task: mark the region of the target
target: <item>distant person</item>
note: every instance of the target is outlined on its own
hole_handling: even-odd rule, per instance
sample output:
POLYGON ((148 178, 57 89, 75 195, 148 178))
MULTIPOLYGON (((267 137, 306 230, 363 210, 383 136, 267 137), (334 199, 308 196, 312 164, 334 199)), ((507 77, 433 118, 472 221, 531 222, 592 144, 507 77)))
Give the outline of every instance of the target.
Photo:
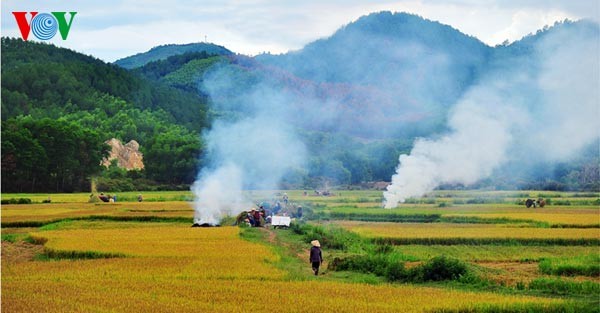
POLYGON ((539 207, 542 208, 546 205, 546 201, 542 198, 539 198, 537 201, 539 207))
POLYGON ((255 227, 260 227, 261 225, 261 216, 260 211, 254 209, 252 213, 254 218, 255 223, 255 227))
POLYGON ((246 212, 248 213, 247 215, 248 221, 249 219, 250 226, 255 227, 256 225, 256 223, 254 217, 254 209, 250 210, 252 211, 246 212))
POLYGON ((117 194, 113 195, 113 202, 117 202, 117 195, 115 195, 117 194))
POLYGON ((105 202, 109 202, 109 198, 105 195, 102 192, 98 197, 101 201, 105 202))
POLYGON ((281 204, 278 200, 273 208, 273 213, 278 214, 281 209, 281 204))
POLYGON ((313 240, 312 242, 311 240, 312 248, 311 246, 309 261, 311 262, 314 275, 317 276, 319 271, 319 268, 323 260, 322 257, 322 253, 320 248, 320 244, 318 240, 313 240))
POLYGON ((298 206, 297 211, 296 217, 298 218, 302 218, 303 213, 303 209, 302 206, 298 206))
POLYGON ((536 203, 535 200, 531 199, 527 199, 525 202, 526 207, 529 208, 533 206, 534 208, 536 207, 536 203))
POLYGON ((138 202, 142 202, 143 200, 143 198, 141 194, 138 194, 137 199, 138 202))
POLYGON ((283 200, 286 206, 287 206, 289 199, 287 193, 284 193, 283 198, 283 200))

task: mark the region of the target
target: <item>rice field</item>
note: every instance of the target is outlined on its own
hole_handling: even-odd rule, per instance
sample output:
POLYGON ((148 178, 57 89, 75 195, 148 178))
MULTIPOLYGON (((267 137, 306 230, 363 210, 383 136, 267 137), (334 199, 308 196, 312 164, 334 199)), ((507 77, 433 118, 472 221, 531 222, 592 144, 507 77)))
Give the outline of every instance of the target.
MULTIPOLYGON (((589 260, 598 262, 600 234, 599 222, 600 208, 593 205, 550 205, 542 209, 528 209, 513 203, 523 196, 538 196, 539 192, 436 191, 424 198, 391 210, 381 209, 381 191, 340 191, 327 198, 300 191, 287 191, 293 204, 301 204, 314 214, 359 214, 389 218, 390 214, 411 216, 436 215, 438 220, 426 223, 307 220, 309 224, 338 225, 369 241, 379 238, 411 240, 448 239, 475 240, 470 244, 396 244, 391 249, 417 265, 437 256, 448 256, 468 263, 474 273, 489 281, 487 287, 463 283, 391 283, 362 274, 325 271, 318 277, 313 276, 308 263, 306 242, 290 243, 287 239, 293 238, 292 230, 256 230, 263 237, 254 239, 243 236, 244 229, 236 227, 191 228, 193 209, 189 202, 190 192, 144 193, 144 203, 135 201, 136 193, 120 194, 118 203, 88 203, 89 194, 51 195, 52 203, 41 203, 48 195, 2 195, 2 199, 24 197, 32 199, 33 204, 2 205, 2 309, 7 312, 269 312, 274 310, 288 312, 500 312, 529 312, 562 311, 570 306, 589 308, 597 304, 598 277, 594 276, 597 266, 588 267, 589 260), (514 242, 500 245, 477 243, 477 240, 512 239, 563 240, 567 243, 524 246, 514 242), (576 268, 585 274, 563 275, 564 268, 576 268), (567 227, 555 228, 523 222, 528 220, 567 227), (466 203, 470 199, 494 199, 489 203, 466 203), (569 244, 569 240, 581 240, 587 244, 569 244), (456 200, 465 204, 441 205, 456 200), (551 291, 561 285, 568 291, 551 291), (445 217, 456 218, 454 222, 443 222, 445 217), (495 218, 499 223, 488 223, 495 218)), ((247 195, 257 202, 276 198, 279 191, 248 191, 247 195)), ((553 198, 594 201, 594 194, 554 193, 553 198)), ((345 252, 323 249, 326 264, 345 252)))
POLYGON ((486 218, 505 218, 517 220, 529 220, 549 223, 551 225, 600 225, 600 215, 597 210, 583 209, 578 210, 572 209, 566 209, 556 213, 555 210, 547 210, 540 210, 533 212, 517 212, 497 213, 475 214, 464 214, 458 215, 448 214, 444 216, 460 216, 486 218))
MULTIPOLYGON (((91 196, 94 197, 99 194, 81 193, 65 193, 61 194, 49 193, 37 193, 33 194, 29 193, 7 193, 2 195, 2 199, 7 199, 16 198, 14 199, 25 198, 29 199, 34 203, 41 203, 50 200, 51 203, 83 203, 88 202, 91 196)), ((114 193, 107 192, 107 194, 116 195, 117 197, 117 201, 137 201, 137 197, 140 193, 143 197, 143 201, 149 202, 166 201, 183 201, 191 199, 193 197, 190 191, 145 191, 143 192, 124 192, 114 193)))
POLYGON ((170 201, 166 202, 128 202, 106 203, 53 203, 22 205, 2 205, 2 221, 3 225, 18 222, 30 222, 34 221, 39 222, 53 221, 63 219, 83 218, 93 216, 123 216, 136 217, 145 216, 172 217, 193 218, 193 210, 191 203, 180 201, 170 201))
POLYGON ((401 238, 472 238, 476 239, 483 238, 522 238, 545 239, 600 239, 600 229, 594 228, 543 228, 515 227, 507 225, 439 223, 388 223, 384 222, 380 223, 342 221, 336 223, 343 227, 366 237, 401 238))
POLYGON ((287 279, 285 273, 271 265, 279 259, 267 246, 241 240, 238 227, 204 228, 191 228, 187 225, 177 224, 168 225, 147 223, 135 226, 130 223, 108 222, 101 227, 83 222, 75 222, 57 229, 31 233, 33 237, 46 239, 45 248, 58 251, 91 251, 123 254, 123 257, 87 260, 61 260, 18 262, 2 262, 3 291, 2 296, 3 309, 8 312, 119 311, 187 312, 208 310, 213 312, 252 311, 265 312, 284 307, 284 311, 309 312, 316 310, 328 312, 354 312, 359 311, 382 312, 421 312, 446 308, 468 307, 480 304, 497 304, 534 303, 550 305, 562 301, 528 296, 510 296, 491 293, 470 292, 418 286, 352 284, 317 280, 297 281, 287 279), (425 300, 435 296, 435 301, 425 300))

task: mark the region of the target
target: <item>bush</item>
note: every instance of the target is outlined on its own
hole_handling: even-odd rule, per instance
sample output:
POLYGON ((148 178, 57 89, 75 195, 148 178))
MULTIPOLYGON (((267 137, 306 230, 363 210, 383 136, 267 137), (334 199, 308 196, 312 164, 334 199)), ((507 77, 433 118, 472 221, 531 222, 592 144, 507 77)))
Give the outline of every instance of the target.
POLYGON ((352 256, 345 258, 336 257, 329 265, 328 269, 336 271, 353 271, 365 273, 370 273, 384 277, 391 282, 397 281, 406 282, 420 282, 450 280, 456 280, 467 274, 467 266, 459 260, 450 258, 443 256, 436 257, 425 263, 410 269, 406 269, 404 263, 397 260, 393 255, 387 254, 377 254, 375 255, 368 255, 352 256))
POLYGON ((360 246, 364 244, 365 240, 363 239, 357 234, 350 232, 339 227, 333 227, 313 226, 301 223, 299 224, 294 223, 289 226, 293 232, 299 235, 303 235, 303 240, 307 243, 313 240, 318 240, 324 248, 335 249, 346 251, 352 246, 360 246))
POLYGON ((30 204, 32 203, 31 199, 27 198, 21 198, 15 199, 17 198, 12 198, 10 199, 2 199, 0 203, 3 204, 30 204))
MULTIPOLYGON (((343 258, 339 258, 337 257, 329 264, 328 269, 338 271, 351 271, 374 274, 378 276, 387 276, 390 267, 390 263, 385 255, 361 255, 359 256, 354 256, 343 258)), ((401 263, 397 262, 397 264, 403 264, 401 263)))
POLYGON ((394 250, 392 245, 388 244, 377 244, 374 249, 375 253, 384 254, 390 253, 394 250))
POLYGON ((20 198, 17 200, 17 204, 30 204, 32 203, 31 199, 27 198, 20 198))
POLYGON ((419 271, 416 276, 422 276, 423 281, 437 281, 458 279, 459 278, 467 273, 467 266, 462 262, 457 259, 449 258, 445 256, 437 256, 421 266, 415 268, 416 271, 419 271))
POLYGON ((389 263, 386 269, 385 276, 388 281, 405 281, 408 277, 406 268, 405 267, 404 263, 400 262, 391 262, 393 263, 389 263))
POLYGON ((296 234, 301 235, 305 234, 305 231, 303 227, 306 224, 296 223, 291 223, 289 229, 296 234))

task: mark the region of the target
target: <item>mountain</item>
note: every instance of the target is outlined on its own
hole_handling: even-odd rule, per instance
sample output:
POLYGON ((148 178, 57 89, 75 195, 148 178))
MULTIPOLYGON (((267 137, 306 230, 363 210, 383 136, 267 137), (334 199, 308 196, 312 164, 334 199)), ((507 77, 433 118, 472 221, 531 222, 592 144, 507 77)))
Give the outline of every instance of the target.
POLYGON ((201 52, 192 52, 171 56, 163 60, 154 61, 133 70, 135 72, 151 80, 162 82, 170 86, 194 93, 199 93, 198 87, 199 83, 202 79, 203 73, 218 62, 227 62, 228 57, 211 55, 203 51, 201 52))
MULTIPOLYGON (((106 140, 117 138, 124 142, 137 141, 144 156, 144 172, 134 177, 143 182, 143 189, 154 188, 159 184, 176 185, 193 182, 197 171, 199 156, 202 146, 198 133, 207 126, 207 106, 204 98, 199 95, 171 87, 158 81, 152 81, 138 74, 89 56, 49 44, 30 42, 3 37, 1 41, 2 101, 2 191, 22 192, 45 191, 69 191, 88 190, 90 177, 101 174, 99 166, 106 140)), ((110 169, 109 183, 98 182, 110 190, 134 190, 133 174, 110 169)))
POLYGON ((434 117, 445 116, 446 108, 454 103, 470 85, 474 83, 485 68, 493 49, 475 38, 468 36, 449 26, 414 15, 405 13, 380 12, 361 17, 356 21, 341 28, 328 38, 321 39, 307 45, 301 50, 279 55, 258 55, 257 60, 262 63, 280 68, 300 78, 322 83, 342 83, 357 86, 373 88, 390 99, 393 103, 379 102, 378 106, 390 106, 389 112, 408 111, 413 114, 434 117))
MULTIPOLYGON (((245 95, 259 84, 290 91, 293 95, 287 105, 314 118, 316 122, 305 123, 306 119, 298 123, 301 128, 317 131, 339 132, 364 139, 420 136, 425 136, 443 129, 448 108, 457 101, 466 89, 474 83, 485 69, 493 50, 475 38, 465 35, 452 27, 405 13, 380 12, 365 16, 341 28, 331 36, 311 43, 300 50, 280 55, 262 55, 252 58, 237 55, 215 56, 208 54, 184 53, 150 63, 135 69, 144 76, 190 92, 208 93, 205 87, 213 83, 204 84, 206 74, 215 74, 215 64, 235 77, 235 84, 219 92, 231 95, 245 95), (326 120, 325 116, 333 117, 326 120)), ((233 110, 243 110, 244 96, 228 99, 233 110)), ((221 96, 212 94, 213 98, 221 96)))
MULTIPOLYGON (((380 12, 361 17, 360 19, 341 28, 329 37, 310 43, 300 50, 278 55, 265 54, 257 56, 258 61, 285 69, 300 77, 321 82, 340 82, 365 84, 391 81, 389 77, 380 75, 383 71, 390 73, 398 71, 411 71, 424 63, 435 62, 432 66, 444 66, 450 63, 457 69, 464 68, 471 73, 458 73, 464 84, 468 84, 485 63, 492 49, 474 37, 468 36, 449 26, 414 15, 405 13, 380 12)), ((428 68, 433 74, 435 69, 428 68)))
POLYGON ((206 124, 206 101, 196 93, 185 92, 142 77, 115 65, 106 63, 98 59, 66 49, 47 44, 30 42, 2 37, 2 120, 22 114, 30 114, 54 112, 52 117, 58 117, 64 113, 93 110, 98 107, 99 97, 106 95, 123 100, 140 109, 162 110, 165 118, 187 126, 193 130, 198 131, 206 124))
POLYGON ((163 60, 171 56, 194 52, 204 52, 210 55, 229 55, 233 54, 231 51, 221 46, 209 43, 192 43, 188 44, 173 44, 158 46, 153 48, 146 52, 140 53, 117 60, 114 63, 126 69, 131 69, 140 67, 154 61, 163 60))

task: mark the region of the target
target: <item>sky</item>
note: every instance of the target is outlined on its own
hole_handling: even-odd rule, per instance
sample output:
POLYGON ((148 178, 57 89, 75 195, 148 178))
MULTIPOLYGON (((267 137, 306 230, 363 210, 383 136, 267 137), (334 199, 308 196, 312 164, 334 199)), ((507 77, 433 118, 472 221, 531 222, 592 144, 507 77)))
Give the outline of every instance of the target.
MULTIPOLYGON (((309 42, 332 35, 339 28, 367 14, 380 11, 407 12, 449 25, 492 46, 508 40, 510 43, 557 21, 587 19, 600 22, 600 1, 592 0, 404 0, 397 1, 321 0, 242 1, 237 0, 177 0, 159 1, 109 0, 101 1, 81 0, 77 1, 1 0, 1 36, 22 37, 12 12, 49 12, 58 11, 77 12, 67 39, 63 40, 59 34, 47 41, 59 46, 66 47, 111 62, 130 55, 146 51, 155 46, 167 44, 179 44, 208 41, 225 47, 237 53, 252 55, 268 52, 277 54, 300 49, 309 42)), ((38 40, 30 35, 29 40, 38 40)))

